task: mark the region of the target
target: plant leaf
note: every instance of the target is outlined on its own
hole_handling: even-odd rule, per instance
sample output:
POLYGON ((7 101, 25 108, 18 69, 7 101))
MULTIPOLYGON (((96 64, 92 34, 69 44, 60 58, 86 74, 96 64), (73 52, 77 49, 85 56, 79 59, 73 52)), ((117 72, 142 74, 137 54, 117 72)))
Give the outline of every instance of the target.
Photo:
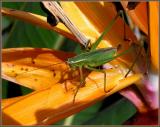
POLYGON ((120 125, 122 124, 132 116, 136 113, 136 108, 126 99, 124 98, 116 102, 110 106, 100 112, 95 115, 95 117, 86 122, 85 123, 85 124, 90 125, 96 124, 97 125, 120 125))

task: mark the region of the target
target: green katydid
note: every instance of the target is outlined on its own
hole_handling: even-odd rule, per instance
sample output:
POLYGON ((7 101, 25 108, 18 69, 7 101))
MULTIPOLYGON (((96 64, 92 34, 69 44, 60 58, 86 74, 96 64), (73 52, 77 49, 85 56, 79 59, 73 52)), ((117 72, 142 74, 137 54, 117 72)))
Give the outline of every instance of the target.
POLYGON ((71 68, 79 68, 80 74, 80 85, 78 86, 73 99, 73 104, 75 100, 75 98, 80 87, 83 85, 84 81, 82 69, 83 67, 90 70, 97 71, 104 73, 104 91, 107 92, 106 89, 106 74, 104 70, 98 69, 96 67, 100 66, 106 63, 111 61, 120 56, 127 53, 128 52, 132 49, 132 47, 125 51, 120 54, 119 54, 115 56, 116 52, 117 52, 117 48, 108 48, 96 49, 96 48, 103 38, 109 31, 115 22, 118 17, 124 12, 120 11, 119 11, 114 19, 112 19, 112 20, 106 28, 105 30, 97 40, 91 47, 89 51, 82 53, 74 57, 68 59, 67 62, 71 68))

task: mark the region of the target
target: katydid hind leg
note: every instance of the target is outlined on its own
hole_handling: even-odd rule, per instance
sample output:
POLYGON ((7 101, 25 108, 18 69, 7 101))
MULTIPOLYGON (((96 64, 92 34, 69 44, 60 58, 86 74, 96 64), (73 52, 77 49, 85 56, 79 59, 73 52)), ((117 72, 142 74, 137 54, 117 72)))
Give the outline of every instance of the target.
POLYGON ((103 70, 91 67, 87 66, 84 67, 86 68, 93 71, 102 72, 104 75, 104 92, 107 93, 108 91, 106 89, 106 72, 103 70))
POLYGON ((76 91, 73 98, 73 105, 75 102, 76 96, 79 90, 83 85, 84 83, 84 79, 83 74, 82 67, 79 67, 80 77, 80 83, 77 87, 76 91))
POLYGON ((142 49, 142 47, 140 47, 140 48, 136 56, 136 57, 133 62, 128 71, 125 75, 125 79, 126 78, 133 68, 137 61, 141 53, 142 49))

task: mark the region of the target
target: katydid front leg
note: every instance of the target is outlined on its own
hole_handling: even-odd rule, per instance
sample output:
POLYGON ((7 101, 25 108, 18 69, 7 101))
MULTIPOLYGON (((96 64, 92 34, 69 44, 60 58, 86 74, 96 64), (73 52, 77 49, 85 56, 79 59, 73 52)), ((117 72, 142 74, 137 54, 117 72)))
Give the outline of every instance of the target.
POLYGON ((92 67, 86 66, 85 67, 85 68, 93 71, 102 72, 104 75, 104 92, 108 93, 106 92, 108 92, 106 89, 106 72, 103 70, 97 69, 92 67))

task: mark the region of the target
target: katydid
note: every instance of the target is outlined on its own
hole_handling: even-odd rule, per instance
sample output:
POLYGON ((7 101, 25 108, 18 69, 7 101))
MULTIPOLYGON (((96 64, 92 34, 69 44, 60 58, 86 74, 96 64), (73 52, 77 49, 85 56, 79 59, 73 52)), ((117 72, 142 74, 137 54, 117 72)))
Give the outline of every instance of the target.
MULTIPOLYGON (((88 52, 82 53, 74 57, 70 58, 68 58, 67 62, 71 68, 71 69, 75 68, 79 68, 80 74, 80 84, 77 88, 76 93, 75 91, 73 102, 75 101, 75 98, 78 91, 81 86, 83 85, 84 81, 83 75, 82 68, 85 68, 89 70, 96 71, 104 73, 104 92, 107 92, 106 87, 106 72, 103 70, 95 68, 99 66, 100 66, 113 60, 120 56, 121 56, 129 52, 134 47, 130 47, 129 49, 117 55, 115 55, 117 51, 117 49, 115 48, 103 48, 95 50, 88 52)), ((126 77, 130 71, 130 68, 129 71, 125 76, 126 77)))
POLYGON ((112 19, 112 20, 106 28, 105 30, 97 40, 91 47, 89 51, 82 53, 74 57, 68 59, 67 62, 71 68, 79 68, 80 74, 80 85, 78 86, 73 99, 73 103, 75 102, 75 98, 80 87, 83 85, 84 81, 83 75, 82 68, 86 68, 87 69, 104 73, 104 91, 107 92, 106 89, 106 74, 104 70, 97 69, 96 67, 100 66, 106 63, 111 61, 120 56, 127 53, 127 52, 131 50, 132 47, 125 51, 120 54, 119 54, 115 56, 117 49, 115 48, 108 48, 96 49, 96 48, 105 35, 106 34, 107 34, 115 22, 118 17, 123 13, 121 10, 120 13, 119 11, 114 19, 112 19))

